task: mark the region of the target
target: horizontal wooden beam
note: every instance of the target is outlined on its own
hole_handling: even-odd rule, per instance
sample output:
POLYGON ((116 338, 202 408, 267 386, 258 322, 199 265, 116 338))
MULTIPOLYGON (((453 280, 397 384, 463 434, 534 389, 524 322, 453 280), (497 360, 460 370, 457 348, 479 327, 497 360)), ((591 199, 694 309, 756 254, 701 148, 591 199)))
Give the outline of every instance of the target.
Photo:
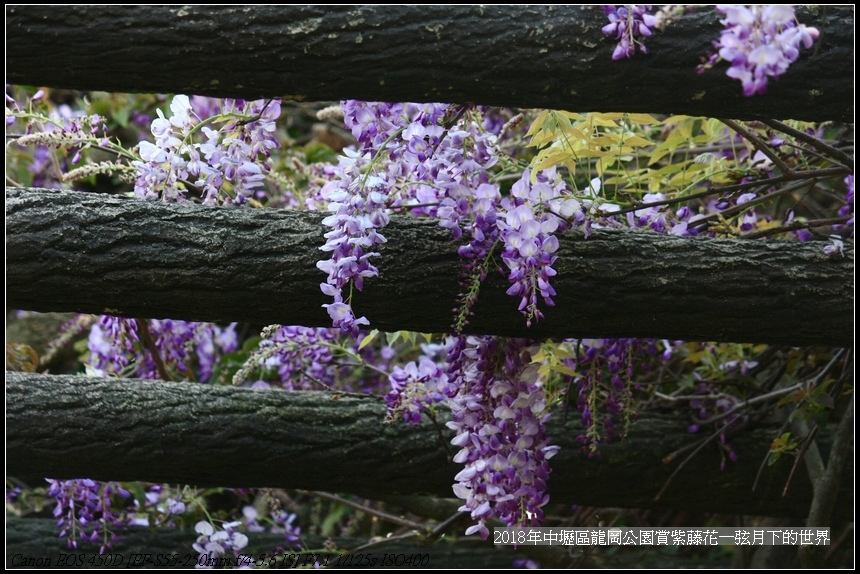
POLYGON ((821 6, 797 9, 800 22, 819 28, 820 38, 812 49, 803 49, 800 57, 783 76, 770 82, 766 95, 743 97, 740 83, 727 77, 725 62, 701 75, 696 70, 721 34, 720 15, 711 6, 694 8, 647 40, 648 52, 624 61, 611 61, 615 41, 600 30, 608 22, 600 5, 556 6, 80 6, 6 5, 6 83, 119 92, 180 93, 243 98, 279 97, 303 101, 350 99, 462 103, 578 111, 651 112, 745 119, 768 118, 852 122, 854 113, 854 15, 852 6, 821 6))
MULTIPOLYGON (((417 426, 402 424, 384 425, 385 405, 380 396, 260 390, 186 383, 10 373, 6 373, 6 458, 7 476, 98 479, 228 487, 271 487, 345 492, 379 500, 396 494, 426 494, 451 498, 454 476, 462 467, 450 461, 446 444, 453 436, 440 421, 441 433, 428 420, 417 426)), ((576 437, 584 432, 577 416, 553 416, 547 433, 562 450, 551 460, 550 494, 554 503, 602 507, 675 508, 730 514, 806 517, 813 496, 806 470, 797 468, 787 495, 782 495, 792 469, 791 456, 756 473, 780 427, 776 423, 750 429, 730 439, 739 461, 720 472, 720 454, 716 448, 706 448, 686 463, 659 499, 654 500, 684 457, 673 458, 668 455, 699 439, 687 432, 688 415, 646 412, 633 422, 626 441, 601 446, 601 459, 588 459, 577 447, 576 437)), ((853 508, 852 468, 845 468, 836 514, 842 516, 853 508)), ((829 451, 832 428, 815 437, 825 457, 829 451)))
MULTIPOLYGON (((276 210, 232 209, 148 202, 88 193, 6 188, 6 290, 8 307, 40 311, 72 311, 135 317, 316 326, 331 325, 322 305, 330 300, 318 289, 325 276, 315 265, 324 256, 322 213, 276 210)), ((467 332, 533 338, 641 337, 673 339, 850 347, 853 343, 853 247, 847 247, 844 255, 826 256, 820 243, 750 241, 666 236, 650 232, 600 231, 586 239, 571 232, 561 237, 554 280, 556 306, 545 310, 546 318, 527 329, 516 298, 506 295, 507 278, 493 270, 483 285, 467 332)), ((382 331, 450 332, 462 264, 450 232, 429 219, 394 215, 376 261, 381 276, 367 280, 363 292, 355 292, 354 309, 382 331)))

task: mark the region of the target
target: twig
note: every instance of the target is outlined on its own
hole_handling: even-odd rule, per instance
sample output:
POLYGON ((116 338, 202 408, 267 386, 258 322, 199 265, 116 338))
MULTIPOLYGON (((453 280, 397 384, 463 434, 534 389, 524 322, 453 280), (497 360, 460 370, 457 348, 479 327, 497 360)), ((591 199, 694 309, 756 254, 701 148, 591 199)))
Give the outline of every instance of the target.
POLYGON ((703 425, 711 424, 730 416, 745 408, 776 398, 780 398, 803 388, 809 381, 801 381, 792 386, 774 391, 755 397, 751 399, 747 399, 737 404, 727 411, 699 423, 703 425))
MULTIPOLYGON (((763 458, 758 470, 751 489, 752 492, 755 492, 760 479, 762 473, 772 453, 773 452, 769 450, 763 458)), ((789 423, 787 416, 786 419, 776 434, 777 436, 781 436, 784 430, 788 427, 789 423)))
POLYGON ((679 401, 702 400, 717 400, 728 396, 724 394, 711 395, 713 394, 701 395, 681 395, 673 396, 658 392, 654 392, 654 396, 672 402, 679 401))
POLYGON ((160 378, 165 381, 171 381, 172 379, 168 373, 162 358, 156 346, 146 320, 137 318, 135 320, 139 332, 141 340, 144 346, 150 353, 155 364, 156 370, 160 378))
POLYGON ((793 173, 793 170, 771 149, 769 145, 758 136, 739 123, 729 119, 720 119, 720 121, 752 143, 754 147, 763 153, 780 169, 781 173, 793 173))
POLYGON ((394 541, 404 540, 417 537, 419 534, 413 530, 408 532, 377 539, 361 545, 347 552, 351 554, 371 548, 376 546, 394 541))
POLYGON ((427 530, 426 526, 415 522, 380 510, 372 509, 334 494, 320 491, 304 491, 310 495, 326 499, 347 506, 364 513, 370 514, 388 522, 395 524, 421 532, 427 530))
POLYGON ((816 424, 812 429, 807 432, 802 443, 801 448, 793 464, 782 493, 783 498, 787 495, 795 473, 800 464, 800 460, 806 460, 809 465, 809 459, 806 455, 810 453, 816 462, 813 466, 820 465, 820 469, 823 473, 823 464, 817 450, 810 450, 813 445, 813 440, 818 431, 818 427, 816 424))
POLYGON ((466 511, 462 511, 454 514, 442 522, 439 523, 427 536, 427 541, 430 542, 435 540, 440 537, 450 529, 455 524, 465 517, 469 516, 470 513, 466 511))
MULTIPOLYGON (((659 492, 654 498, 655 501, 658 501, 666 490, 673 479, 690 460, 710 442, 715 439, 726 430, 723 427, 708 437, 702 440, 698 446, 694 449, 692 453, 685 458, 672 473, 668 478, 659 492)), ((663 459, 665 460, 670 457, 674 457, 680 451, 676 451, 663 459)))
POLYGON ((805 221, 797 221, 778 227, 760 230, 739 236, 740 239, 754 239, 801 229, 808 229, 814 227, 820 227, 845 223, 851 218, 847 217, 829 218, 805 221))
POLYGON ((833 158, 838 158, 839 162, 843 164, 854 172, 854 159, 843 151, 820 140, 808 134, 785 124, 777 120, 769 119, 763 119, 762 122, 771 128, 793 137, 813 147, 819 151, 833 158))

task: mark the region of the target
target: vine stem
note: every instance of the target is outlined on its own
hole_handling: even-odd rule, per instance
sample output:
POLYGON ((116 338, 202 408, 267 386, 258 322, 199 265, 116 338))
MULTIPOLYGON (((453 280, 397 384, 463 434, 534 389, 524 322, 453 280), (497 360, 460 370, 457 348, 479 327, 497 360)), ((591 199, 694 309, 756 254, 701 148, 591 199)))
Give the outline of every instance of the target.
POLYGON ((156 369, 161 379, 165 381, 171 381, 172 379, 169 374, 158 350, 146 320, 137 318, 136 317, 135 321, 138 328, 143 345, 150 353, 155 363, 156 369))
POLYGON ((388 522, 418 531, 423 532, 427 527, 421 524, 386 512, 370 508, 357 503, 334 494, 320 491, 305 491, 310 495, 326 499, 349 507, 364 513, 370 514, 388 522))
POLYGON ((854 159, 843 151, 811 136, 784 123, 777 120, 769 119, 763 119, 762 122, 773 129, 781 132, 809 145, 832 159, 836 159, 846 167, 854 172, 854 159))
POLYGON ((757 135, 752 132, 738 122, 728 119, 721 119, 719 120, 731 129, 752 143, 754 147, 764 154, 776 165, 777 165, 782 173, 794 173, 794 171, 772 150, 770 146, 757 135))
POLYGON ((849 173, 846 167, 831 168, 797 171, 761 180, 739 183, 715 189, 711 188, 702 192, 669 199, 637 204, 608 214, 618 215, 652 207, 675 204, 716 194, 734 192, 755 187, 796 180, 843 175, 849 173))

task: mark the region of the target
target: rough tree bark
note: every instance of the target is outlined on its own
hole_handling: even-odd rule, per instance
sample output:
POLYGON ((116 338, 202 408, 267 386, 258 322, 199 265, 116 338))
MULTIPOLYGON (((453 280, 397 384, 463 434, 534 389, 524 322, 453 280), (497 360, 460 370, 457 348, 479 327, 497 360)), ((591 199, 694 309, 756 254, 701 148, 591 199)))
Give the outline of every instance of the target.
POLYGON ((610 58, 615 41, 600 32, 607 21, 600 6, 267 6, 245 7, 193 6, 8 6, 6 7, 7 83, 108 91, 181 93, 243 98, 280 97, 302 101, 355 98, 363 100, 445 102, 588 111, 653 112, 726 117, 853 121, 853 53, 853 6, 823 6, 798 10, 800 22, 819 28, 821 38, 777 81, 771 82, 765 96, 744 97, 738 82, 725 77, 725 63, 699 76, 695 70, 720 34, 719 15, 711 7, 692 10, 647 41, 649 54, 614 63, 610 58))
MULTIPOLYGON (((71 311, 139 317, 327 326, 331 321, 321 305, 328 300, 318 289, 325 276, 314 265, 326 255, 319 250, 326 228, 319 223, 325 214, 274 210, 208 208, 194 205, 153 203, 85 193, 6 188, 7 306, 38 311, 71 311)), ((492 271, 482 288, 468 332, 538 338, 593 337, 635 337, 815 345, 852 346, 853 250, 847 249, 845 256, 827 257, 819 244, 680 238, 641 232, 599 232, 586 239, 569 234, 561 238, 554 284, 558 294, 545 319, 527 329, 504 276, 492 271)), ((461 266, 450 232, 428 220, 395 216, 384 232, 388 239, 377 261, 381 276, 369 280, 353 302, 357 313, 368 317, 373 327, 388 331, 449 332, 461 266)))
MULTIPOLYGON (((275 487, 335 491, 376 498, 402 493, 451 497, 453 478, 460 466, 449 461, 446 445, 452 437, 440 422, 441 436, 429 421, 417 426, 399 424, 384 426, 385 406, 379 397, 311 392, 275 392, 185 383, 6 373, 6 448, 7 474, 27 480, 34 477, 71 478, 83 476, 101 480, 127 480, 229 487, 275 487)), ((732 443, 742 463, 730 465, 721 473, 718 449, 706 449, 687 463, 658 500, 654 500, 684 455, 665 463, 664 458, 696 439, 685 431, 690 421, 682 415, 645 413, 633 425, 626 441, 601 447, 602 459, 589 461, 577 448, 576 437, 584 432, 579 422, 559 415, 552 419, 547 432, 562 449, 552 460, 553 473, 548 485, 553 502, 601 507, 678 508, 707 512, 806 517, 812 497, 812 487, 803 471, 795 474, 787 497, 781 497, 792 465, 787 456, 764 470, 755 493, 750 487, 778 427, 768 424, 739 434, 732 443)), ((850 512, 854 493, 850 487, 839 490, 840 507, 850 512)), ((830 434, 824 434, 818 443, 826 452, 830 434)), ((846 468, 844 484, 850 485, 853 468, 846 468)))
MULTIPOLYGON (((38 564, 50 568, 76 566, 80 568, 95 568, 99 562, 86 562, 96 557, 99 545, 82 543, 78 550, 69 550, 65 538, 59 538, 55 520, 6 517, 6 568, 33 568, 38 560, 43 560, 38 564), (82 564, 74 564, 80 555, 85 556, 82 564), (61 555, 66 557, 64 563, 58 563, 61 555)), ((161 567, 194 568, 200 555, 191 547, 199 535, 191 529, 178 529, 133 527, 118 532, 119 539, 102 559, 117 560, 116 567, 131 567, 135 558, 144 561, 139 567, 150 568, 161 567)), ((365 551, 378 559, 377 569, 384 554, 421 555, 420 559, 428 568, 510 568, 516 558, 523 558, 525 553, 515 551, 513 547, 497 547, 480 540, 461 540, 456 544, 443 543, 424 546, 417 539, 413 541, 382 542, 365 551), (429 557, 429 562, 423 562, 424 557, 429 557)), ((249 546, 242 550, 244 566, 255 566, 245 561, 250 557, 261 567, 274 558, 283 558, 290 550, 274 551, 284 545, 284 534, 254 533, 249 538, 249 546)), ((327 539, 319 536, 305 536, 301 541, 308 549, 316 549, 319 557, 327 539)), ((357 548, 367 543, 367 539, 335 538, 334 542, 342 549, 357 548)), ((315 559, 308 553, 308 563, 304 563, 304 555, 299 560, 298 565, 312 567, 315 559)), ((328 552, 329 559, 333 561, 337 555, 328 552)), ((235 558, 231 565, 237 566, 235 558)))
MULTIPOLYGON (((511 569, 516 559, 531 558, 538 561, 542 567, 577 568, 731 568, 731 556, 710 553, 706 559, 698 553, 681 553, 665 547, 654 546, 650 548, 618 546, 575 550, 568 546, 500 546, 473 537, 451 540, 451 533, 460 534, 455 524, 445 539, 428 545, 423 539, 383 540, 365 549, 368 539, 334 537, 333 541, 339 549, 364 548, 358 552, 376 558, 379 569, 384 554, 401 555, 399 564, 407 555, 417 556, 428 569, 511 569)), ((161 528, 155 529, 133 527, 118 533, 120 538, 110 551, 113 559, 122 554, 121 567, 128 567, 133 558, 146 560, 148 554, 152 563, 145 563, 143 567, 165 566, 176 555, 175 568, 190 567, 199 555, 191 548, 198 535, 189 529, 181 530, 161 528)), ((66 540, 58 538, 54 519, 6 517, 6 568, 33 568, 36 560, 41 559, 43 565, 56 569, 61 555, 66 556, 65 565, 70 559, 66 540), (34 560, 27 565, 27 558, 34 560), (50 558, 50 564, 43 563, 50 558)), ((253 533, 243 553, 265 564, 260 555, 283 557, 289 550, 275 552, 275 548, 284 544, 284 534, 253 533)), ((85 558, 79 568, 94 568, 98 562, 89 563, 96 555, 98 544, 82 545, 71 560, 83 554, 85 558)), ((316 549, 318 556, 324 554, 326 538, 318 536, 302 536, 303 548, 316 549)), ((313 554, 307 554, 309 568, 313 563, 313 554)), ((300 558, 299 565, 303 565, 304 555, 300 558)), ((333 561, 333 553, 327 556, 333 561)))

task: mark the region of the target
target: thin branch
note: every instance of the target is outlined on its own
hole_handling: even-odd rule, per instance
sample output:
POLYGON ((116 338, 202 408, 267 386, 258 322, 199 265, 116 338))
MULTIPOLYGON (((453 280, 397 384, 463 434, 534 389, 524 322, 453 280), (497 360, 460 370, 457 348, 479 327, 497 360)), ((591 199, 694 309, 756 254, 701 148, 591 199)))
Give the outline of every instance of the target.
POLYGON ((720 121, 749 141, 760 151, 766 155, 776 165, 777 165, 782 173, 793 173, 793 170, 771 149, 769 145, 758 136, 736 121, 728 119, 720 119, 720 121))
POLYGON ((655 501, 659 501, 661 497, 677 474, 681 471, 684 466, 695 457, 695 455, 699 452, 709 443, 724 433, 726 429, 720 427, 716 432, 702 440, 698 446, 683 460, 667 479, 660 490, 654 498, 655 501))
POLYGON ((739 205, 734 206, 691 222, 694 227, 699 228, 703 227, 711 222, 720 218, 726 218, 731 217, 756 205, 762 204, 776 198, 790 193, 809 185, 815 182, 801 181, 784 187, 767 195, 761 196, 739 205))
POLYGON ((843 151, 820 140, 806 133, 796 129, 780 121, 772 119, 761 119, 762 122, 773 129, 788 135, 809 145, 821 152, 829 156, 838 160, 852 171, 854 171, 854 159, 843 151))
POLYGON ((395 524, 421 532, 427 531, 427 526, 412 521, 380 510, 369 508, 365 506, 334 494, 320 491, 305 491, 308 495, 320 497, 349 507, 364 513, 370 514, 388 522, 395 524))
POLYGON ((619 215, 647 208, 675 204, 690 200, 718 194, 725 194, 760 186, 771 185, 777 183, 802 179, 811 179, 848 174, 848 169, 843 167, 831 168, 806 170, 802 171, 795 171, 766 179, 740 183, 718 188, 710 188, 701 192, 669 199, 639 204, 613 212, 606 212, 607 215, 619 215))
MULTIPOLYGON (((755 492, 762 474, 768 462, 773 451, 769 450, 762 459, 752 486, 751 491, 755 492)), ((778 437, 783 435, 784 430, 788 427, 789 423, 788 419, 786 418, 779 430, 774 434, 778 437)))
POLYGON ((149 351, 155 364, 156 370, 160 378, 165 381, 172 381, 150 331, 145 319, 134 319, 139 330, 141 341, 146 349, 149 351))
POLYGON ((812 228, 845 223, 851 218, 847 216, 845 217, 818 219, 806 221, 794 221, 785 225, 773 228, 759 230, 746 234, 740 235, 739 239, 758 239, 760 238, 801 229, 808 229, 812 228))
POLYGON ((452 515, 445 520, 436 525, 427 537, 428 541, 433 541, 447 532, 451 527, 464 518, 470 515, 470 513, 466 511, 461 511, 452 515))
POLYGON ((703 395, 681 395, 673 396, 658 392, 654 392, 654 396, 672 402, 679 401, 702 400, 716 400, 727 397, 725 394, 719 394, 715 395, 711 394, 703 395))
POLYGON ((801 425, 806 433, 800 449, 785 484, 782 495, 783 497, 787 496, 795 473, 800 464, 801 459, 807 463, 810 474, 819 474, 824 472, 824 466, 820 454, 813 440, 818 431, 818 426, 816 425, 810 430, 806 429, 806 424, 801 425))
POLYGON ((712 424, 737 413, 741 410, 766 401, 776 398, 780 398, 803 388, 809 381, 802 381, 790 387, 785 388, 752 398, 739 403, 727 411, 699 423, 702 425, 712 424))

